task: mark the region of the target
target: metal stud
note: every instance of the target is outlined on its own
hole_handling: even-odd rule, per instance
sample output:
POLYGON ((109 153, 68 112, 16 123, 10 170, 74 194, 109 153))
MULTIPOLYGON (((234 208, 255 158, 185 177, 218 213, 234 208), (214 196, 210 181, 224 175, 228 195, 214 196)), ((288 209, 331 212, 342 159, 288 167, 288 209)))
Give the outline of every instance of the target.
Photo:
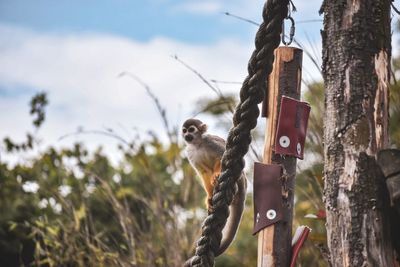
POLYGON ((297 154, 300 155, 301 153, 301 147, 300 143, 297 143, 297 154))
POLYGON ((279 139, 279 143, 281 147, 285 148, 289 147, 290 143, 290 140, 288 136, 281 136, 279 139))
POLYGON ((273 209, 271 209, 266 212, 266 217, 270 220, 272 220, 276 218, 276 211, 273 209))

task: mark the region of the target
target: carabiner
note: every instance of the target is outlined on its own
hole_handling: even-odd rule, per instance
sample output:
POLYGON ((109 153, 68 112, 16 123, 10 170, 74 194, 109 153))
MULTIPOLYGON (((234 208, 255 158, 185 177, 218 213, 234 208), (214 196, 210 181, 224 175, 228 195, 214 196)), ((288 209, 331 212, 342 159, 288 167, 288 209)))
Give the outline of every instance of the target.
POLYGON ((293 18, 289 15, 283 20, 282 25, 282 33, 281 37, 282 43, 286 46, 290 45, 292 42, 294 37, 295 31, 295 22, 293 18), (291 24, 289 36, 289 40, 290 41, 286 42, 285 37, 285 19, 290 20, 291 22, 291 24))

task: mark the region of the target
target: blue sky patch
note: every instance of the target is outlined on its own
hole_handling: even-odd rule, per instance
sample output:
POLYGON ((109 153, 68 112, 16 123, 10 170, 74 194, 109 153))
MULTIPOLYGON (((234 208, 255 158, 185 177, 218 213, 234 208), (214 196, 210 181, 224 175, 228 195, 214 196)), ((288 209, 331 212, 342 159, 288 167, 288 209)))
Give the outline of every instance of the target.
POLYGON ((219 39, 222 35, 234 39, 251 38, 256 28, 249 24, 234 19, 223 14, 223 7, 216 7, 212 10, 212 3, 209 4, 210 11, 205 4, 203 10, 199 7, 197 12, 185 4, 190 3, 194 5, 195 1, 167 1, 155 0, 147 1, 107 0, 89 1, 73 0, 38 0, 34 1, 20 0, 0 1, 0 22, 28 28, 39 31, 63 33, 68 32, 99 32, 116 34, 141 41, 147 41, 158 35, 190 43, 199 43, 214 42, 219 39))

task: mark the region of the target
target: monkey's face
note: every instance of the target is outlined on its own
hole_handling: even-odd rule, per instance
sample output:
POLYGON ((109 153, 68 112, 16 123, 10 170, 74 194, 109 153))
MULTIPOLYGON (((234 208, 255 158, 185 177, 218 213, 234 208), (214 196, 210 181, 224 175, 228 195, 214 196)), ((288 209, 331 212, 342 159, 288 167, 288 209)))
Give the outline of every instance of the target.
POLYGON ((195 119, 189 119, 183 124, 182 129, 182 136, 187 144, 193 144, 201 141, 201 137, 204 132, 206 132, 207 126, 199 120, 195 119))
POLYGON ((196 126, 192 125, 187 128, 185 127, 182 128, 182 135, 186 143, 191 143, 195 139, 201 136, 200 132, 199 131, 196 126))

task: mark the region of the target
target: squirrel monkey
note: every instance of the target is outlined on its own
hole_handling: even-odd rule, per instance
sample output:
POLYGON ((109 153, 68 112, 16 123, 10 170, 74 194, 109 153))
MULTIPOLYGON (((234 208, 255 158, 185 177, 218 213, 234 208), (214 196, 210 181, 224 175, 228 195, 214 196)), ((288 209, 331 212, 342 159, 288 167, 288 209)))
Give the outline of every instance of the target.
MULTIPOLYGON (((217 136, 206 134, 207 129, 207 125, 197 119, 187 119, 182 126, 182 135, 186 144, 186 152, 190 163, 202 180, 203 186, 207 194, 206 204, 209 211, 212 210, 212 201, 213 189, 216 182, 216 178, 220 175, 221 169, 221 159, 225 149, 225 140, 217 136)), ((223 234, 219 250, 215 256, 222 254, 229 246, 235 237, 241 218, 244 208, 247 185, 247 181, 243 172, 237 183, 237 191, 229 208, 230 212, 227 222, 223 230, 223 234)))

